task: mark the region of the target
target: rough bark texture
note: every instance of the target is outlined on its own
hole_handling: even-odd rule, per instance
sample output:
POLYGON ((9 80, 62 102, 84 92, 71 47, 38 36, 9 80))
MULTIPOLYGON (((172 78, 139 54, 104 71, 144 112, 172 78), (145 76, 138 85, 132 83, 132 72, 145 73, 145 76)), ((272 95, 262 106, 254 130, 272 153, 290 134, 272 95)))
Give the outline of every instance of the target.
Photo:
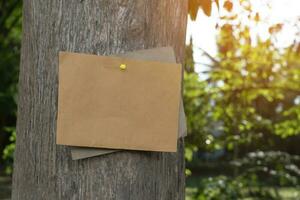
POLYGON ((183 60, 187 10, 187 0, 33 0, 35 1, 25 0, 23 10, 23 27, 22 50, 19 89, 19 104, 17 130, 17 141, 14 170, 12 199, 28 200, 65 199, 137 200, 184 200, 184 172, 183 141, 179 141, 178 153, 122 152, 105 156, 76 161, 72 161, 68 148, 55 145, 57 106, 58 74, 58 54, 59 50, 97 54, 115 54, 127 51, 170 45, 175 48, 178 63, 183 60))

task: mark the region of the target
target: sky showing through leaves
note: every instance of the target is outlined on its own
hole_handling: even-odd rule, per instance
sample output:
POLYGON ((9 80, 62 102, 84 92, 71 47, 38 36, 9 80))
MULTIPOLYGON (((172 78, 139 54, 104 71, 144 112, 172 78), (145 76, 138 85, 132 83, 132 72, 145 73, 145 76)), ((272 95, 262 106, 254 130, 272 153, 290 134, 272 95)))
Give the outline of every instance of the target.
MULTIPOLYGON (((279 47, 285 47, 291 44, 295 40, 300 41, 300 35, 298 35, 300 27, 299 23, 300 19, 300 15, 299 11, 300 5, 300 0, 266 0, 262 1, 258 0, 251 0, 254 13, 258 12, 261 23, 257 26, 256 24, 249 24, 251 28, 251 35, 254 40, 258 34, 262 39, 266 39, 270 36, 269 31, 270 26, 279 23, 283 23, 284 25, 283 29, 274 42, 279 47), (298 25, 294 25, 298 22, 298 25)), ((206 76, 200 72, 207 70, 206 66, 198 63, 209 63, 209 59, 202 54, 202 49, 213 56, 217 54, 216 38, 218 31, 215 26, 220 23, 220 17, 227 11, 223 8, 224 0, 220 0, 220 9, 218 10, 217 5, 213 3, 211 16, 206 16, 201 9, 198 12, 197 19, 193 22, 189 16, 187 31, 186 43, 190 43, 190 39, 192 36, 194 48, 194 58, 196 62, 195 71, 200 73, 200 78, 205 80, 206 76)), ((241 10, 237 5, 237 0, 233 0, 234 5, 233 10, 237 12, 241 10)), ((247 16, 245 16, 245 23, 248 23, 247 16)))

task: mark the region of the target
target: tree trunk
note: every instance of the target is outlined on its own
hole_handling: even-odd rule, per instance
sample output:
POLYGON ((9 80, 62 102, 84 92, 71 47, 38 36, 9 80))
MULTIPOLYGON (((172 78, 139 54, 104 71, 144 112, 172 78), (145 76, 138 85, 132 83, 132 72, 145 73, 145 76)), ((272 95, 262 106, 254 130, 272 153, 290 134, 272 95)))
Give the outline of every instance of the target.
POLYGON ((167 200, 173 200, 184 199, 184 171, 183 140, 178 141, 178 153, 124 152, 76 161, 71 160, 69 149, 64 146, 56 146, 55 141, 57 106, 58 76, 58 50, 96 54, 115 54, 133 50, 144 49, 162 46, 174 46, 178 63, 183 61, 187 10, 187 0, 61 0, 25 0, 23 10, 23 30, 21 64, 19 86, 19 100, 17 130, 17 141, 14 166, 12 199, 29 200, 61 199, 106 200, 154 200, 158 199, 167 200))

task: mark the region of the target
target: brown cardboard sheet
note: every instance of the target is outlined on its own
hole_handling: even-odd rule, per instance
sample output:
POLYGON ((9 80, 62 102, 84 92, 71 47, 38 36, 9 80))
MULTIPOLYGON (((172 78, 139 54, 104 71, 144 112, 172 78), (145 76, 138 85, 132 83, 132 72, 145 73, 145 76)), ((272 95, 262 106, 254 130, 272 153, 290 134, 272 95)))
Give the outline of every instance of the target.
MULTIPOLYGON (((124 54, 118 55, 118 56, 143 60, 150 60, 164 62, 176 62, 175 56, 172 48, 170 47, 161 47, 157 48, 144 50, 140 50, 131 52, 128 52, 124 54)), ((76 147, 70 146, 71 155, 73 160, 83 159, 91 157, 103 155, 112 153, 120 151, 121 150, 110 149, 98 148, 80 147, 76 147)), ((187 131, 186 120, 184 110, 183 103, 182 100, 180 104, 179 117, 179 132, 178 137, 185 137, 187 133, 187 131)))
MULTIPOLYGON (((112 149, 98 148, 80 147, 76 147, 70 146, 71 156, 73 160, 83 159, 91 157, 103 155, 112 153, 120 151, 121 150, 112 149)), ((185 137, 187 134, 186 119, 185 117, 183 104, 181 102, 179 117, 179 133, 178 137, 185 137)))
MULTIPOLYGON (((175 152, 177 148, 178 129, 181 80, 181 66, 170 62, 159 62, 140 59, 140 56, 128 58, 122 57, 114 57, 98 56, 74 53, 61 52, 59 66, 59 95, 57 129, 57 144, 73 146, 88 147, 107 148, 107 151, 114 151, 108 149, 120 149, 175 152), (120 70, 120 64, 126 64, 126 70, 120 70)), ((157 56, 153 54, 152 57, 157 56)))

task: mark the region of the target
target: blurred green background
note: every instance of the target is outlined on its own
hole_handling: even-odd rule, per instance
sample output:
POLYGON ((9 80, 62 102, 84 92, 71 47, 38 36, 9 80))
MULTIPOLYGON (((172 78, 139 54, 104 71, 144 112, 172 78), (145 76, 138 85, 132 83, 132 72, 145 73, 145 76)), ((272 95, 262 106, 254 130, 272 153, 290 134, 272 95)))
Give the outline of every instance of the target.
MULTIPOLYGON (((216 54, 212 55, 203 48, 194 45, 194 40, 208 34, 205 28, 201 29, 198 36, 188 34, 186 50, 184 88, 184 100, 188 126, 188 135, 185 148, 187 184, 186 182, 186 200, 261 199, 300 199, 300 24, 300 16, 295 20, 285 20, 272 24, 272 20, 265 18, 272 9, 272 0, 262 14, 253 5, 253 0, 189 0, 189 26, 197 26, 192 22, 199 20, 199 15, 218 18, 214 28, 216 34, 214 42, 216 54), (289 41, 280 46, 278 41, 289 36, 289 41), (257 33, 258 27, 262 30, 267 30, 264 35, 257 33)), ((6 198, 10 196, 13 153, 15 145, 16 103, 18 74, 20 51, 22 2, 17 0, 0 1, 0 181, 0 199, 6 198)))

